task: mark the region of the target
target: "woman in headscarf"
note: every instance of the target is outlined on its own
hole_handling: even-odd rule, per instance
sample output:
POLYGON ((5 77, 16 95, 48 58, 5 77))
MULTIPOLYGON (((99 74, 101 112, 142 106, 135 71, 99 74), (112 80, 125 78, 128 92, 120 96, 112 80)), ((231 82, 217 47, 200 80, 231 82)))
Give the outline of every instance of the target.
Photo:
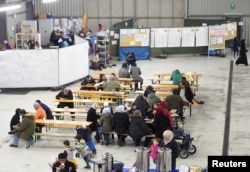
POLYGON ((91 122, 92 122, 89 126, 92 132, 94 132, 95 130, 96 134, 95 138, 98 143, 100 142, 100 139, 98 133, 98 129, 99 125, 97 121, 100 117, 100 116, 97 112, 96 110, 97 106, 97 104, 93 103, 95 104, 92 104, 87 113, 87 117, 86 121, 91 122))
POLYGON ((163 138, 163 134, 162 136, 163 132, 167 129, 169 130, 173 130, 173 129, 170 122, 169 118, 164 113, 164 108, 161 106, 159 106, 156 111, 156 114, 153 122, 152 125, 154 128, 155 132, 155 136, 160 139, 162 140, 163 138))
MULTIPOLYGON (((109 145, 110 142, 109 133, 112 132, 112 120, 113 114, 112 116, 110 107, 104 107, 102 111, 101 117, 99 121, 99 124, 101 128, 101 131, 104 137, 104 141, 106 146, 109 145)), ((101 143, 103 143, 102 141, 101 143)), ((100 130, 99 131, 100 133, 100 130)))
POLYGON ((129 116, 127 112, 126 112, 124 107, 123 105, 119 105, 118 108, 118 112, 114 113, 113 118, 113 124, 114 130, 117 134, 118 140, 118 145, 120 146, 124 146, 125 142, 125 137, 126 139, 129 129, 129 123, 130 125, 129 116))
POLYGON ((170 149, 171 149, 171 164, 172 162, 171 167, 173 171, 176 167, 176 158, 177 158, 179 153, 179 149, 178 144, 174 138, 174 133, 170 130, 165 130, 163 133, 163 142, 161 144, 162 147, 166 147, 170 149))
POLYGON ((167 105, 168 107, 167 101, 162 101, 159 103, 159 107, 163 107, 162 112, 163 110, 163 114, 165 114, 168 118, 170 122, 172 129, 176 128, 175 127, 175 123, 172 117, 170 112, 167 110, 167 105))

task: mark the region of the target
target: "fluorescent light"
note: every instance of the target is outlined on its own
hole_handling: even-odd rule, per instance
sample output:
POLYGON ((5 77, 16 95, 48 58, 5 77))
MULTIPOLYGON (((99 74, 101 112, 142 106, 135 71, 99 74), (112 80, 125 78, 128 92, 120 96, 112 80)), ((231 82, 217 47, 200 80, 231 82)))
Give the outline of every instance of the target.
POLYGON ((58 1, 56 0, 44 0, 41 2, 46 3, 48 3, 58 1))
POLYGON ((10 4, 8 5, 9 4, 1 6, 0 7, 0 12, 12 10, 16 9, 21 8, 21 5, 19 4, 10 4))

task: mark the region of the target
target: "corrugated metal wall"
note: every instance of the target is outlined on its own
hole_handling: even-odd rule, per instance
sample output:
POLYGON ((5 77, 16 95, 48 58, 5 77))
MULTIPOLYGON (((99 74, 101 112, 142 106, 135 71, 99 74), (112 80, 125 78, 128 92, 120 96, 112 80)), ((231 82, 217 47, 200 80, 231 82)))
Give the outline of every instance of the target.
POLYGON ((242 27, 242 33, 241 38, 242 38, 246 39, 246 43, 250 46, 250 33, 249 35, 250 29, 250 1, 248 0, 187 0, 188 4, 187 11, 187 18, 202 19, 226 19, 226 17, 230 17, 232 18, 237 17, 241 17, 244 24, 242 27), (231 9, 231 5, 235 7, 231 9))
POLYGON ((36 17, 39 13, 50 13, 57 17, 79 17, 83 16, 84 12, 84 0, 59 0, 55 2, 49 3, 42 3, 42 0, 34 0, 35 6, 35 13, 36 17))
POLYGON ((93 30, 94 32, 97 31, 97 26, 100 22, 105 28, 107 28, 114 24, 114 23, 132 18, 136 18, 137 25, 142 25, 145 27, 178 27, 183 26, 183 21, 185 14, 185 4, 186 0, 90 0, 60 0, 56 2, 52 3, 44 4, 39 0, 35 0, 35 13, 36 17, 39 13, 52 13, 56 17, 81 17, 84 13, 84 12, 88 13, 88 22, 87 24, 88 28, 93 30))

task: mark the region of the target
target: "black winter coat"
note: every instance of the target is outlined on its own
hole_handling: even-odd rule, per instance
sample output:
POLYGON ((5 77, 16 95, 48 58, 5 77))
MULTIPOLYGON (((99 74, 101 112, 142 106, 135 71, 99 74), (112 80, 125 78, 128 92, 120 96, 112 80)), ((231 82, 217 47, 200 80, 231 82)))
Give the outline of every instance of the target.
POLYGON ((138 139, 150 134, 152 134, 152 130, 146 123, 142 116, 137 116, 131 115, 130 118, 131 120, 129 128, 129 135, 133 138, 134 138, 138 139))
POLYGON ((163 140, 160 145, 162 146, 160 147, 166 147, 171 149, 172 151, 172 159, 177 158, 179 154, 179 149, 178 144, 175 139, 173 139, 169 142, 170 143, 164 144, 163 140))
POLYGON ((14 130, 13 125, 16 125, 20 123, 20 115, 18 114, 14 114, 10 122, 10 130, 14 130))
POLYGON ((163 132, 168 129, 172 129, 171 124, 168 117, 167 116, 163 114, 158 114, 160 115, 156 115, 154 120, 152 124, 153 128, 154 126, 155 132, 156 137, 162 139, 163 137, 163 132))
POLYGON ((129 114, 125 112, 116 112, 113 116, 113 121, 114 131, 119 134, 128 134, 130 121, 129 120, 129 114))
POLYGON ((98 114, 97 116, 96 109, 92 108, 90 108, 87 113, 87 117, 86 121, 91 122, 92 122, 91 126, 90 124, 89 127, 91 130, 92 131, 96 131, 96 127, 97 121, 98 120, 100 116, 98 114))

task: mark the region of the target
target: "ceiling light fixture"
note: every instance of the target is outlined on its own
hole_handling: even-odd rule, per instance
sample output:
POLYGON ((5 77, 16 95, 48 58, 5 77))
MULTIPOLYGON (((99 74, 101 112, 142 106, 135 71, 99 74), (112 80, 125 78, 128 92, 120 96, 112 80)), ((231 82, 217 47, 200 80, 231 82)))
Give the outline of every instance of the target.
POLYGON ((44 0, 41 2, 45 3, 49 3, 57 1, 58 0, 44 0))
POLYGON ((21 5, 19 4, 3 4, 5 5, 0 5, 0 12, 2 12, 16 9, 21 8, 21 5))

